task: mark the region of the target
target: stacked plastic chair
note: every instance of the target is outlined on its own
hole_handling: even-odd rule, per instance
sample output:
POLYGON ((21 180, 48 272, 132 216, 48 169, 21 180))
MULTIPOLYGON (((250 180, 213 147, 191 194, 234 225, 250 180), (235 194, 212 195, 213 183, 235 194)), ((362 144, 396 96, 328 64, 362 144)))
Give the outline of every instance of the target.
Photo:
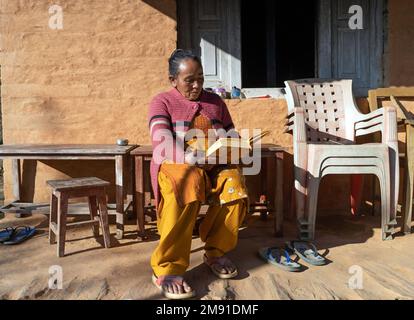
POLYGON ((352 94, 352 80, 303 79, 294 81, 286 81, 286 95, 288 107, 287 131, 293 131, 294 161, 294 180, 296 211, 299 228, 299 235, 302 240, 313 240, 315 235, 315 226, 319 185, 322 178, 327 175, 334 174, 373 174, 379 178, 381 193, 381 210, 382 240, 392 239, 396 223, 396 209, 398 197, 399 177, 399 167, 396 110, 393 106, 379 109, 369 114, 362 114, 357 107, 352 94), (375 132, 382 132, 382 139, 381 143, 356 144, 356 137, 371 134, 375 132))

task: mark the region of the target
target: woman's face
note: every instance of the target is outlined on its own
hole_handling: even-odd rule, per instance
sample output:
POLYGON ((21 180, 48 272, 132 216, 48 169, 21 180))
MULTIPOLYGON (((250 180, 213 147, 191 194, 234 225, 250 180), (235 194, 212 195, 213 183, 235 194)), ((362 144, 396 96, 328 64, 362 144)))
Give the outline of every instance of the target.
POLYGON ((189 100, 193 101, 198 99, 201 93, 203 88, 204 78, 202 66, 198 62, 191 59, 187 59, 180 62, 179 73, 175 78, 170 78, 171 83, 183 96, 189 100))

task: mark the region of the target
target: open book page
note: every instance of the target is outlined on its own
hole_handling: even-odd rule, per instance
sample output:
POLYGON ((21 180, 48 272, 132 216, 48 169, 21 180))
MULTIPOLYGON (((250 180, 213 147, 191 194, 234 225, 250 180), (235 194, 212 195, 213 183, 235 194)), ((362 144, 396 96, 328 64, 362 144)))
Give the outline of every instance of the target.
POLYGON ((206 153, 206 157, 209 157, 214 155, 218 156, 219 155, 221 150, 225 149, 225 151, 221 151, 228 153, 232 151, 231 149, 244 149, 251 150, 251 145, 249 141, 250 140, 238 138, 219 138, 213 145, 209 147, 206 153))
POLYGON ((212 156, 219 157, 226 155, 229 160, 229 156, 237 154, 238 159, 243 154, 250 151, 252 149, 252 145, 256 143, 264 137, 270 133, 270 131, 265 131, 261 133, 248 139, 240 138, 220 138, 216 141, 209 147, 207 139, 193 139, 188 142, 189 146, 194 150, 198 150, 205 151, 207 158, 212 156))

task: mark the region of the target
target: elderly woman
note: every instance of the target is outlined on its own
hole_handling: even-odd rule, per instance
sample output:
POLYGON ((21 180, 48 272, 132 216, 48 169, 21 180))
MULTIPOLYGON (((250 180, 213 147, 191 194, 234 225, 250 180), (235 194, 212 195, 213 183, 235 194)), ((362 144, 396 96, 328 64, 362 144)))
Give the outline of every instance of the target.
POLYGON ((209 208, 199 227, 200 238, 205 244, 204 262, 218 278, 228 279, 237 276, 237 268, 225 254, 235 248, 238 238, 238 230, 246 214, 248 202, 244 178, 239 167, 228 165, 204 165, 204 157, 187 150, 183 142, 185 135, 191 129, 197 129, 204 133, 215 132, 217 137, 235 128, 226 105, 220 97, 215 94, 203 90, 203 70, 200 58, 189 52, 180 49, 173 52, 169 60, 169 76, 172 89, 158 95, 152 100, 149 111, 149 125, 153 148, 153 159, 151 165, 151 179, 157 205, 157 225, 160 236, 160 241, 151 258, 151 264, 154 272, 153 282, 169 299, 182 299, 194 296, 195 292, 182 277, 188 267, 193 229, 202 204, 209 204, 209 208))

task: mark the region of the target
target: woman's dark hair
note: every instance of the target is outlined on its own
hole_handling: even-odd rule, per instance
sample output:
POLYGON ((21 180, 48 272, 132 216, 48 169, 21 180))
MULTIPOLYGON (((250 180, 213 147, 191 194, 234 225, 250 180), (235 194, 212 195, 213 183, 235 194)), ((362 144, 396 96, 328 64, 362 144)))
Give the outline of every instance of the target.
POLYGON ((171 55, 169 59, 169 76, 174 78, 178 75, 180 63, 184 60, 189 59, 193 60, 197 62, 201 65, 202 65, 200 57, 194 54, 190 51, 181 49, 176 49, 171 55))

